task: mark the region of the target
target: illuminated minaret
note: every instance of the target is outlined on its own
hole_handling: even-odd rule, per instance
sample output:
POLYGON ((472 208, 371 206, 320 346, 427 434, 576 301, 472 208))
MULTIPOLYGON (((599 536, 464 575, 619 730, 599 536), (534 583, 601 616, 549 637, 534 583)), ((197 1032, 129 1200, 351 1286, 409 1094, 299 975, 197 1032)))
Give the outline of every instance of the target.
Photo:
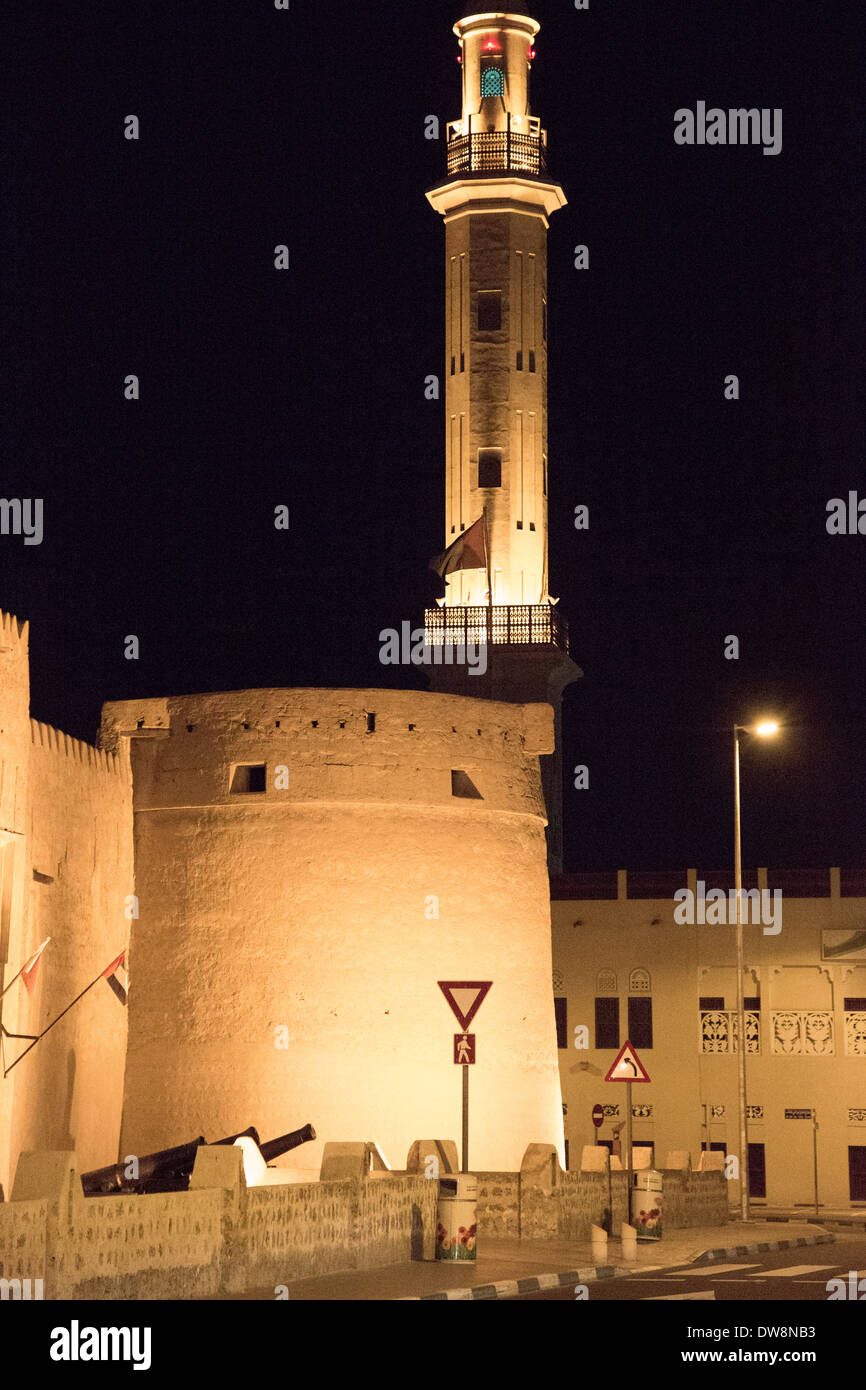
POLYGON ((561 699, 563 688, 582 674, 568 656, 567 626, 548 588, 548 360, 547 237, 549 214, 566 204, 562 188, 548 175, 546 133, 530 111, 529 80, 539 23, 523 14, 494 12, 471 15, 453 26, 459 41, 463 83, 462 115, 447 130, 447 178, 426 194, 433 208, 444 217, 446 234, 446 458, 445 547, 449 547, 483 515, 489 543, 489 578, 487 568, 456 570, 447 575, 445 599, 425 617, 430 643, 451 645, 487 635, 488 674, 470 676, 465 665, 433 666, 433 683, 437 688, 509 701, 549 700, 556 712, 557 752, 542 760, 549 821, 548 846, 551 870, 561 869, 561 699))

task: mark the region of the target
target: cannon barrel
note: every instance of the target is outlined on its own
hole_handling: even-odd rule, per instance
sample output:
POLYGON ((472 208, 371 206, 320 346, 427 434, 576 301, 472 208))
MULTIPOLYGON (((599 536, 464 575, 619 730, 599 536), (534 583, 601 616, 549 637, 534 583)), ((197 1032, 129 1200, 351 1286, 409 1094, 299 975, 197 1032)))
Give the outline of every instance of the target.
POLYGON ((134 1179, 126 1175, 127 1162, 111 1165, 81 1175, 82 1187, 86 1196, 139 1191, 151 1180, 191 1172, 197 1149, 206 1143, 202 1135, 189 1143, 149 1154, 138 1159, 138 1177, 134 1179))
POLYGON ((287 1152, 305 1143, 316 1139, 316 1131, 310 1123, 302 1128, 261 1144, 260 1150, 267 1164, 287 1152))
POLYGON ((246 1137, 252 1138, 256 1145, 260 1147, 261 1143, 257 1129, 253 1126, 249 1126, 245 1131, 232 1135, 215 1142, 216 1146, 222 1146, 234 1144, 239 1138, 246 1137))
MULTIPOLYGON (((83 1174, 81 1179, 85 1196, 119 1193, 147 1193, 186 1190, 195 1161, 197 1150, 208 1142, 201 1136, 187 1144, 155 1152, 138 1158, 138 1178, 130 1178, 124 1173, 128 1163, 120 1163, 83 1174)), ((231 1145, 240 1137, 250 1137, 259 1145, 259 1136, 255 1127, 251 1126, 244 1131, 216 1141, 217 1145, 231 1145)))

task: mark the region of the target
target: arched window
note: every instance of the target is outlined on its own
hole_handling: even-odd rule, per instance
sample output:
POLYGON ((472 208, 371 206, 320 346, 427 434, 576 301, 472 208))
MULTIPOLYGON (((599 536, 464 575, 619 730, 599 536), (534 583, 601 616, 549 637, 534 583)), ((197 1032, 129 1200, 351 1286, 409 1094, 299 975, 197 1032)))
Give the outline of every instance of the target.
POLYGON ((598 972, 596 984, 596 991, 598 995, 613 993, 617 993, 617 980, 615 972, 609 969, 604 969, 598 972))
POLYGON ((629 979, 629 992, 632 994, 645 994, 650 992, 650 976, 648 971, 644 969, 635 969, 631 971, 629 979))
POLYGON ((481 97, 504 97, 505 92, 504 83, 504 74, 500 67, 493 64, 482 65, 481 74, 481 97))

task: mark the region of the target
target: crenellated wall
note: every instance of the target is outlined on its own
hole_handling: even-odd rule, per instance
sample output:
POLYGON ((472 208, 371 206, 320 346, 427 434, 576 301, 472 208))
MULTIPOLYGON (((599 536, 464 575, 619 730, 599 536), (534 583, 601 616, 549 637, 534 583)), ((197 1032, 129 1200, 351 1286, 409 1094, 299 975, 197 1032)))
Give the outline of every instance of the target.
MULTIPOLYGON (((28 775, 30 755, 28 624, 0 610, 0 991, 23 963, 26 937, 25 874, 28 775)), ((14 1070, 4 1082, 0 1074, 0 1184, 7 1192, 13 1168, 10 1164, 11 1130, 17 1079, 14 1070)), ((26 1015, 26 997, 23 987, 16 984, 0 1002, 0 1018, 8 1032, 20 1032, 26 1015)), ((8 1061, 13 1042, 2 1040, 0 1048, 8 1061)))
MULTIPOLYGON (((2 1002, 2 1021, 10 1033, 37 1034, 127 946, 129 931, 124 902, 134 891, 131 772, 125 745, 115 754, 104 752, 29 717, 27 625, 0 613, 0 964, 7 983, 46 938, 51 940, 40 960, 32 996, 16 981, 2 1002)), ((0 1182, 7 1191, 21 1149, 75 1148, 85 1169, 117 1158, 128 1014, 102 980, 0 1082, 0 1182)), ((28 1047, 25 1039, 3 1039, 6 1068, 28 1047)))
MULTIPOLYGON (((125 899, 134 893, 131 775, 125 750, 114 756, 31 720, 27 842, 27 953, 51 937, 40 964, 26 1031, 38 1032, 115 959, 128 943, 130 923, 125 914, 125 899)), ((75 1148, 84 1170, 113 1161, 117 1157, 128 1012, 101 980, 15 1069, 17 1091, 12 1139, 13 1156, 23 1148, 75 1148)))

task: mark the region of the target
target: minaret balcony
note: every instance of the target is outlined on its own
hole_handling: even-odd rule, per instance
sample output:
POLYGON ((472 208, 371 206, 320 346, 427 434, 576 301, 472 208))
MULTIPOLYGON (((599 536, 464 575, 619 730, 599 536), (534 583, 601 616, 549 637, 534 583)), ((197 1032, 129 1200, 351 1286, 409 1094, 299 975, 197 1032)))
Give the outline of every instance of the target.
POLYGON ((541 177, 548 177, 546 133, 539 127, 528 132, 506 129, 499 131, 462 133, 462 121, 448 126, 447 173, 449 177, 464 174, 494 174, 506 171, 541 177))
POLYGON ((568 623, 557 608, 549 604, 532 605, 456 606, 427 609, 425 613, 425 637, 429 646, 455 646, 484 643, 496 646, 554 646, 568 656, 568 623))

